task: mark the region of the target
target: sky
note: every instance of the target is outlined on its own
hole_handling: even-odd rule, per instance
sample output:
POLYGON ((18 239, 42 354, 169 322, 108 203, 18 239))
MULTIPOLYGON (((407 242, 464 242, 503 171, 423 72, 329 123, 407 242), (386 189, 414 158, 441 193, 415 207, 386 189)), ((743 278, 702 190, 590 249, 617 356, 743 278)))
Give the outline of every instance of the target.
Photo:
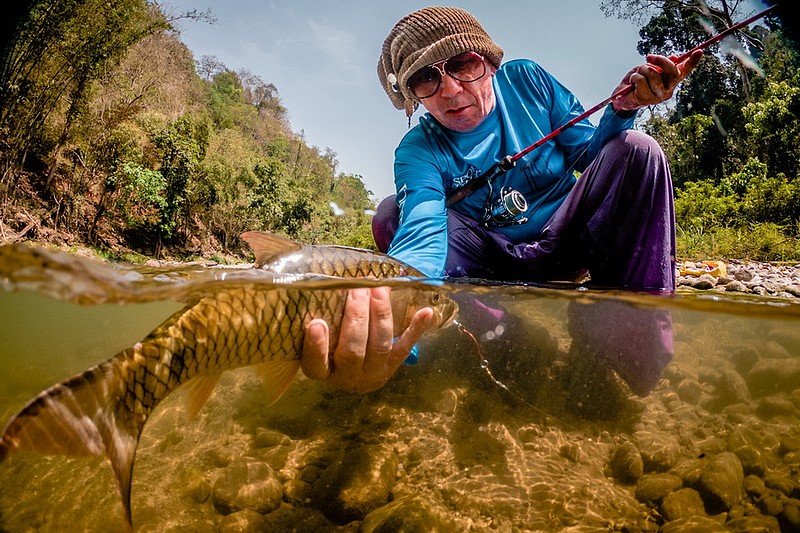
MULTIPOLYGON (((180 36, 198 61, 202 56, 213 56, 233 71, 244 69, 275 85, 288 114, 292 131, 303 135, 307 143, 324 151, 327 147, 337 154, 338 172, 360 175, 377 201, 394 192, 392 166, 394 149, 408 129, 404 112, 394 108, 378 82, 376 68, 382 43, 396 22, 407 14, 433 3, 397 0, 390 2, 359 0, 163 0, 162 6, 174 13, 210 10, 216 22, 179 21, 180 36)), ((632 21, 605 17, 599 8, 600 0, 530 0, 508 1, 466 0, 449 4, 470 11, 505 52, 504 60, 527 58, 535 60, 572 91, 587 109, 608 97, 628 70, 644 61, 637 52, 638 28, 632 21)), ((756 0, 750 0, 759 11, 765 6, 756 0)), ((412 118, 416 125, 422 108, 412 118)), ((595 123, 601 113, 591 117, 595 123)))

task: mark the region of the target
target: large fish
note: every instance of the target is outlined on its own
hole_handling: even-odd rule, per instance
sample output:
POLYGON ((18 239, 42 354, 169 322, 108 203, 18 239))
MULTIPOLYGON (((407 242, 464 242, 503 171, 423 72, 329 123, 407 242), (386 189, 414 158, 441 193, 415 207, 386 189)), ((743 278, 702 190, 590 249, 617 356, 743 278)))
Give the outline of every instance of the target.
MULTIPOLYGON (((281 396, 299 370, 305 324, 317 317, 329 322, 332 346, 338 337, 346 296, 347 288, 293 288, 291 284, 259 283, 245 281, 199 295, 142 340, 107 361, 46 390, 26 405, 7 425, 0 441, 0 462, 17 449, 75 456, 107 454, 118 482, 127 528, 131 530, 131 480, 137 444, 145 423, 160 401, 179 386, 189 383, 189 416, 194 415, 205 404, 222 371, 255 364, 265 383, 270 404, 281 396)), ((308 272, 340 277, 374 277, 422 276, 418 271, 387 256, 363 250, 329 246, 307 246, 266 233, 249 232, 242 235, 256 253, 256 266, 284 273, 308 272)), ((395 334, 403 332, 418 309, 432 306, 438 327, 451 323, 457 310, 456 304, 439 288, 411 283, 392 286, 391 297, 395 334)))

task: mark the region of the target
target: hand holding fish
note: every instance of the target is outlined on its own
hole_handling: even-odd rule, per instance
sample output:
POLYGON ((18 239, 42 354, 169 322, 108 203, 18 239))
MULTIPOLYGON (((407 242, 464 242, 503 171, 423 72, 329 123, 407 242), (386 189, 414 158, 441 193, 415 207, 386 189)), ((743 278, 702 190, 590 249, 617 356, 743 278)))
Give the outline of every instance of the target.
POLYGON ((346 391, 362 393, 370 392, 383 386, 403 362, 422 334, 436 326, 433 311, 429 306, 416 312, 408 328, 393 343, 393 319, 389 289, 385 287, 351 289, 348 295, 338 343, 333 355, 329 359, 329 329, 326 321, 318 319, 311 321, 306 328, 301 365, 304 372, 309 378, 323 380, 346 391))
POLYGON ((696 50, 683 61, 676 64, 672 58, 654 54, 647 54, 647 63, 635 67, 627 73, 612 95, 633 84, 634 89, 623 96, 612 101, 614 111, 632 111, 644 106, 658 104, 671 98, 677 85, 691 73, 701 60, 703 54, 702 50, 696 50))

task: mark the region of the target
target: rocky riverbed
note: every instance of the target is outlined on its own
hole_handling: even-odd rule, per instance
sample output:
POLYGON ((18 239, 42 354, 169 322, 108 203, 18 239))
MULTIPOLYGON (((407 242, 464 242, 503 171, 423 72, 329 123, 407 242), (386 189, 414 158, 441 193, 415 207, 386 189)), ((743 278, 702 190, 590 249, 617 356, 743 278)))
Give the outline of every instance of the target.
MULTIPOLYGON (((424 341, 419 364, 403 367, 383 389, 367 395, 348 394, 300 376, 276 405, 266 406, 260 382, 247 368, 227 374, 195 420, 188 421, 181 391, 166 399, 145 428, 134 474, 132 506, 135 529, 141 532, 243 532, 258 531, 363 532, 411 531, 574 532, 800 531, 800 304, 789 288, 798 283, 798 266, 725 263, 725 268, 701 263, 684 266, 679 292, 692 306, 670 300, 676 351, 650 392, 636 395, 610 364, 573 349, 566 316, 576 300, 551 293, 498 288, 509 310, 521 320, 527 335, 509 354, 485 353, 493 380, 482 366, 471 342, 453 329, 424 341), (724 290, 725 306, 711 298, 692 298, 724 290)), ((101 460, 42 458, 29 453, 0 464, 0 531, 120 531, 122 517, 110 470, 101 460)))

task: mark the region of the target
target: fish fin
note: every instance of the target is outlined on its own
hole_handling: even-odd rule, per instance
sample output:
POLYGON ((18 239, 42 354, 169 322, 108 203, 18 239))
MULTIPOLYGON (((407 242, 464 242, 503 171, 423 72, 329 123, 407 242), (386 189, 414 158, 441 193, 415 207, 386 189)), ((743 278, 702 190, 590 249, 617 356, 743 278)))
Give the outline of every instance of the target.
POLYGON ((132 487, 132 479, 135 456, 141 431, 140 429, 136 435, 126 430, 121 421, 117 420, 115 426, 108 428, 107 454, 116 477, 123 507, 126 527, 126 532, 130 533, 133 529, 132 524, 131 491, 132 487))
POLYGON ((268 405, 275 403, 284 393, 292 381, 300 367, 300 359, 291 359, 289 360, 270 361, 256 365, 256 370, 263 382, 267 391, 268 397, 268 405))
POLYGON ((201 376, 196 377, 187 383, 188 393, 188 398, 187 415, 190 421, 193 419, 206 403, 217 383, 221 374, 213 374, 209 375, 201 376))
POLYGON ((17 450, 30 450, 47 455, 88 456, 102 454, 106 449, 105 444, 98 421, 106 417, 113 385, 113 369, 111 363, 104 363, 45 390, 32 400, 7 424, 0 441, 0 457, 3 458, 17 450))
POLYGON ((251 231, 240 234, 240 237, 247 242, 255 253, 255 267, 260 268, 278 258, 288 254, 300 251, 304 246, 300 243, 267 232, 251 231))
POLYGON ((127 528, 132 531, 130 501, 133 464, 138 443, 144 421, 137 423, 127 411, 122 400, 124 393, 124 381, 120 379, 113 359, 55 385, 44 391, 26 405, 7 425, 0 440, 0 461, 17 450, 30 450, 47 455, 88 456, 106 453, 116 476, 124 509, 127 528))

